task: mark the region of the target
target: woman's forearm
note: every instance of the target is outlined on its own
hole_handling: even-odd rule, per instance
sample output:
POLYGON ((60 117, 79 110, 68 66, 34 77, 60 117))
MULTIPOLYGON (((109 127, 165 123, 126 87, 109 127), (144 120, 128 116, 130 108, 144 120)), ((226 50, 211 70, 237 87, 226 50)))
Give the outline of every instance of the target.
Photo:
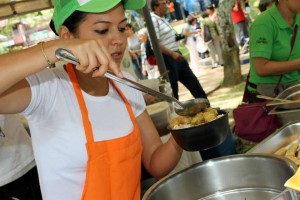
POLYGON ((171 136, 167 143, 164 144, 157 149, 152 156, 150 165, 153 170, 153 176, 158 179, 162 178, 167 175, 175 168, 179 161, 181 157, 183 151, 181 147, 178 146, 178 145, 172 136, 171 136))
POLYGON ((298 70, 300 69, 300 58, 298 59, 286 61, 271 61, 267 59, 263 58, 253 58, 255 69, 258 75, 262 76, 266 76, 279 75, 287 73, 298 70))
POLYGON ((123 76, 119 66, 114 62, 101 40, 62 39, 59 39, 46 42, 43 45, 44 55, 43 53, 41 44, 13 53, 5 54, 0 56, 0 94, 1 94, 16 83, 28 76, 48 67, 47 58, 51 64, 58 61, 55 55, 55 51, 59 48, 65 48, 72 51, 73 54, 78 60, 80 64, 75 68, 85 73, 93 73, 93 77, 97 76, 102 77, 105 72, 109 69, 118 76, 122 78, 123 76), (100 65, 101 62, 101 69, 97 70, 94 69, 100 65))
MULTIPOLYGON (((29 75, 37 72, 48 66, 47 62, 44 57, 39 44, 30 48, 16 52, 2 55, 0 57, 1 62, 0 63, 0 94, 1 94, 13 85, 23 79, 29 75)), ((44 45, 44 51, 48 58, 50 62, 54 63, 57 60, 50 55, 49 51, 46 47, 46 42, 44 45)))

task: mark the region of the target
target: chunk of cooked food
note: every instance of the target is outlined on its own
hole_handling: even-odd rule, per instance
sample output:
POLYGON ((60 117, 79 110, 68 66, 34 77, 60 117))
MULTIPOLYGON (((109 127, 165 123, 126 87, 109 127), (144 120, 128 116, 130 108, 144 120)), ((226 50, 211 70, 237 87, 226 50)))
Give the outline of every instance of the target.
POLYGON ((205 121, 205 120, 203 112, 201 112, 197 114, 193 117, 192 116, 191 123, 193 125, 198 125, 206 122, 205 121))
POLYGON ((206 109, 205 107, 204 112, 210 112, 214 114, 216 117, 218 115, 218 111, 216 109, 209 107, 207 108, 206 109))
POLYGON ((196 115, 192 117, 188 116, 178 116, 170 120, 170 125, 171 129, 180 129, 187 128, 200 125, 206 123, 210 122, 218 118, 218 112, 216 109, 212 108, 206 108, 201 112, 197 113, 196 115))
POLYGON ((218 116, 211 112, 204 112, 203 115, 205 122, 210 122, 216 119, 217 117, 218 116))
POLYGON ((184 116, 179 116, 170 120, 170 126, 172 129, 176 129, 185 128, 191 127, 191 125, 192 117, 184 116))
POLYGON ((287 158, 293 161, 296 165, 300 165, 300 160, 294 156, 284 156, 287 158))
POLYGON ((297 150, 299 146, 298 144, 292 144, 288 149, 285 155, 288 156, 294 156, 295 157, 297 150))
POLYGON ((276 155, 283 156, 293 161, 295 164, 300 165, 300 152, 299 145, 298 143, 294 143, 289 146, 282 147, 275 152, 273 153, 276 155))
POLYGON ((287 150, 285 147, 283 147, 279 149, 274 153, 275 155, 284 156, 286 154, 287 150))

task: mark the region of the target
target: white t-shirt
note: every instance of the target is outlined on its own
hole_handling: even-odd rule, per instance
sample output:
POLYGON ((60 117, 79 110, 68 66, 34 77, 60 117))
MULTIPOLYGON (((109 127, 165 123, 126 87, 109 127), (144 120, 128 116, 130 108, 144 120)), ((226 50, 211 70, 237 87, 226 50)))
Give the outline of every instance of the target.
MULTIPOLYGON (((38 73, 27 78, 31 87, 32 97, 30 104, 23 113, 28 120, 31 132, 34 151, 39 174, 41 189, 44 200, 76 200, 81 198, 85 180, 87 156, 85 144, 86 142, 85 134, 82 123, 82 117, 74 91, 66 72, 61 66, 51 69, 46 69, 38 73)), ((100 97, 91 96, 82 91, 87 107, 94 134, 95 141, 107 140, 127 135, 132 130, 133 126, 123 101, 114 88, 110 84, 108 96, 100 97)), ((115 83, 122 91, 130 103, 136 117, 140 115, 145 109, 145 103, 141 92, 124 85, 115 83)), ((124 72, 124 76, 131 78, 130 74, 124 72)))
POLYGON ((173 51, 177 51, 179 48, 178 44, 175 39, 175 36, 176 32, 171 25, 167 22, 165 18, 160 17, 153 12, 151 12, 151 17, 156 34, 158 40, 160 44, 173 51))
POLYGON ((24 127, 18 115, 0 115, 0 186, 5 185, 21 177, 22 176, 35 166, 34 157, 30 137, 24 127))
POLYGON ((139 50, 140 48, 141 43, 137 34, 135 32, 134 35, 130 37, 127 38, 128 46, 129 49, 132 50, 139 50))

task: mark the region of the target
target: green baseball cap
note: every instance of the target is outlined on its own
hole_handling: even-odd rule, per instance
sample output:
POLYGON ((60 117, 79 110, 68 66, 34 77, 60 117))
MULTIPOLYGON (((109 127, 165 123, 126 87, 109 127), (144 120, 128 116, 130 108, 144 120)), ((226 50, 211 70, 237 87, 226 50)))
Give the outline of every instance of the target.
POLYGON ((146 2, 145 0, 54 0, 54 11, 52 19, 54 23, 55 31, 57 32, 59 28, 64 22, 73 12, 77 10, 79 11, 93 13, 98 13, 107 11, 111 9, 117 5, 118 3, 122 2, 124 6, 124 9, 129 10, 134 10, 143 8, 146 2))

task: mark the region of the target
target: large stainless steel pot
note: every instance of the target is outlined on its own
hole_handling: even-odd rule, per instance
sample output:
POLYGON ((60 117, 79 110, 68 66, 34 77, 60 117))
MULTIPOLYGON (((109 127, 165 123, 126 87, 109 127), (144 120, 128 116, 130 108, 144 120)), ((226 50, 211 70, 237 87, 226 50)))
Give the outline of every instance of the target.
POLYGON ((152 186, 144 195, 142 200, 194 200, 198 199, 205 200, 269 200, 277 195, 284 190, 284 183, 295 173, 297 166, 292 162, 287 159, 281 157, 268 154, 250 154, 248 155, 237 155, 222 157, 202 162, 159 181, 152 186))

